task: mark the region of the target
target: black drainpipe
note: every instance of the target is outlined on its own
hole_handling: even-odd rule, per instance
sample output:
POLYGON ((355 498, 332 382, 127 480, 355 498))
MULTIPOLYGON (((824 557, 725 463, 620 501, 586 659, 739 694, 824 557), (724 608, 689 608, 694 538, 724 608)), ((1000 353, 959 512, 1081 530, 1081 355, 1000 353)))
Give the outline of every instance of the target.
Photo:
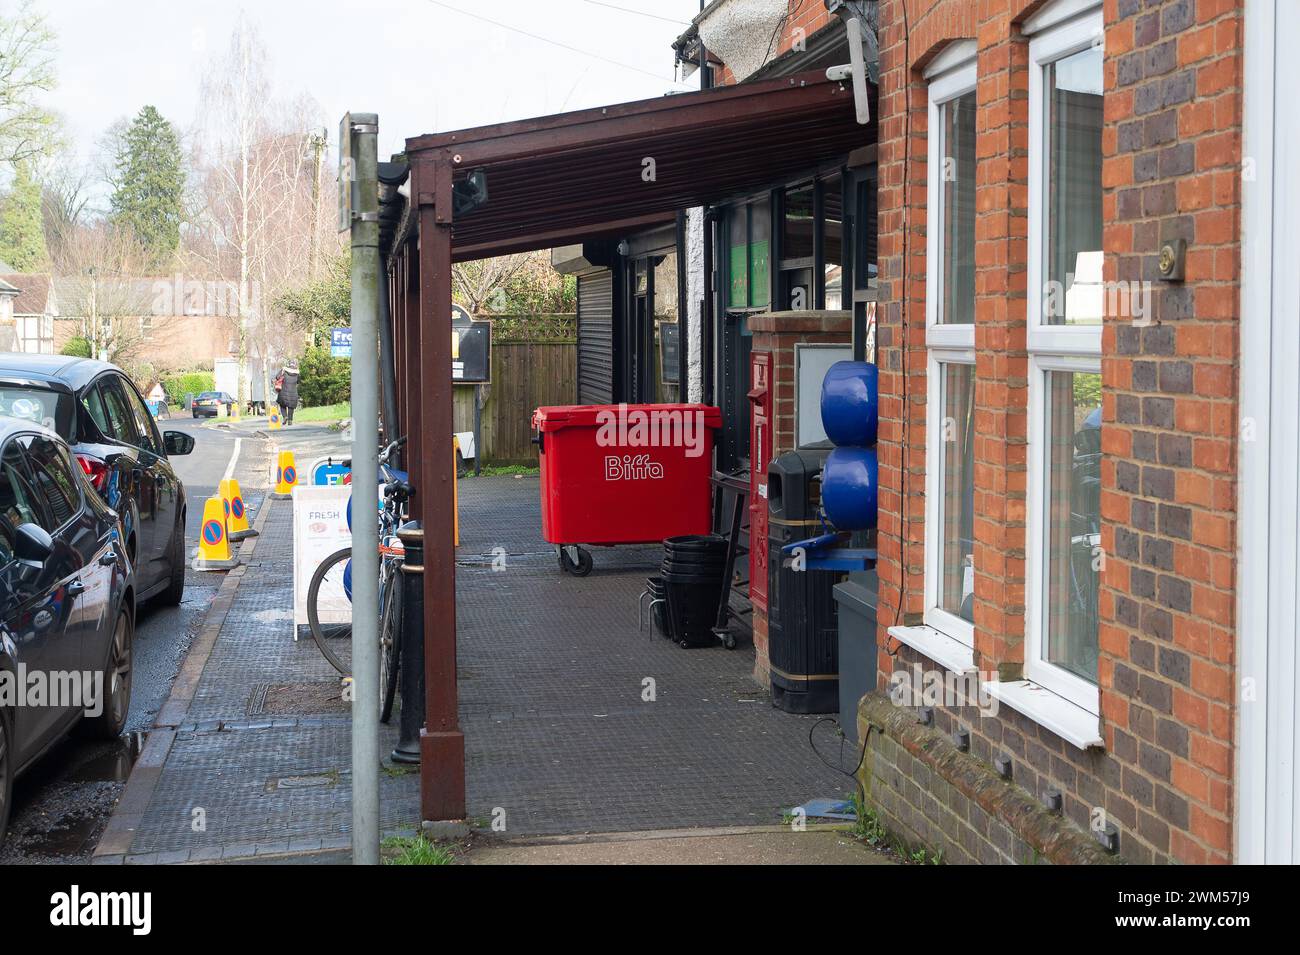
POLYGON ((380 365, 382 386, 381 395, 381 414, 385 440, 391 442, 401 435, 400 424, 397 420, 397 410, 395 375, 395 356, 389 294, 388 271, 385 263, 379 270, 379 310, 380 365))
POLYGON ((714 405, 714 358, 716 331, 716 319, 714 281, 714 244, 713 229, 718 217, 718 211, 711 206, 704 209, 703 226, 703 271, 704 283, 702 309, 702 399, 705 404, 714 405))

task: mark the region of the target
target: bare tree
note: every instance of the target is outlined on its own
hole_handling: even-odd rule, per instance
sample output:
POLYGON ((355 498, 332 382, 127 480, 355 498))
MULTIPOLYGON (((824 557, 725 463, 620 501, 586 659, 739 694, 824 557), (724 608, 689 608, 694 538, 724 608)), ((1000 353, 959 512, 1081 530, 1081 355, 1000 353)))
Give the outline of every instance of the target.
POLYGON ((91 172, 76 166, 73 157, 61 155, 42 163, 38 173, 42 191, 42 217, 47 249, 52 263, 57 263, 66 253, 65 247, 71 242, 77 229, 85 223, 89 214, 91 172))
POLYGON ((25 0, 14 15, 0 11, 0 160, 14 164, 46 153, 58 138, 58 124, 55 116, 37 104, 38 96, 53 89, 55 80, 54 35, 43 16, 36 11, 30 0, 25 0))
POLYGON ((130 232, 103 221, 77 226, 66 235, 52 263, 56 272, 55 291, 60 317, 79 320, 81 334, 89 344, 92 356, 126 367, 133 364, 145 339, 146 325, 152 315, 153 282, 143 277, 148 254, 130 232))
POLYGON ((452 274, 453 290, 456 300, 472 314, 477 314, 487 310, 502 312, 505 307, 505 290, 512 280, 528 268, 532 253, 519 253, 453 264, 452 274))
MULTIPOLYGON (((187 251, 191 258, 204 263, 206 270, 235 282, 241 291, 236 325, 239 363, 246 370, 250 358, 259 358, 264 387, 269 386, 270 360, 301 349, 302 340, 286 340, 282 317, 271 314, 271 304, 282 289, 299 283, 309 272, 313 236, 320 236, 319 203, 312 203, 312 186, 316 168, 310 131, 320 126, 318 107, 306 98, 286 104, 273 98, 268 77, 267 54, 251 23, 241 14, 226 53, 208 69, 202 92, 201 122, 194 139, 194 167, 198 206, 187 251)), ((241 376, 239 398, 247 401, 247 381, 241 376)))

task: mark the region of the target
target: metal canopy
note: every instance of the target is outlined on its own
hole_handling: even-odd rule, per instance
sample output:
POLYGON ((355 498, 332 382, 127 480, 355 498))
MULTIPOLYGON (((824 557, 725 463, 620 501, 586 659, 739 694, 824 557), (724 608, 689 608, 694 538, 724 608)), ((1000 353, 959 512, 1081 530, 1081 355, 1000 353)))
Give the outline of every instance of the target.
POLYGON ((874 140, 874 127, 857 125, 852 92, 814 73, 479 128, 418 137, 407 141, 408 168, 387 169, 381 188, 380 233, 390 275, 390 312, 399 391, 397 415, 409 439, 402 458, 416 485, 411 507, 424 535, 423 584, 425 723, 420 735, 422 820, 453 820, 465 817, 465 744, 459 723, 456 630, 454 472, 448 440, 453 430, 450 327, 453 262, 633 233, 668 222, 677 211, 763 190, 842 158, 874 140), (477 171, 485 173, 486 201, 471 209, 455 187, 477 171))
POLYGON ((486 172, 488 199, 482 207, 454 219, 453 258, 458 261, 566 244, 592 238, 624 234, 668 222, 677 210, 708 204, 771 185, 874 141, 876 129, 855 123, 852 90, 817 72, 408 139, 406 156, 413 166, 428 162, 449 164, 457 183, 479 168, 486 172))

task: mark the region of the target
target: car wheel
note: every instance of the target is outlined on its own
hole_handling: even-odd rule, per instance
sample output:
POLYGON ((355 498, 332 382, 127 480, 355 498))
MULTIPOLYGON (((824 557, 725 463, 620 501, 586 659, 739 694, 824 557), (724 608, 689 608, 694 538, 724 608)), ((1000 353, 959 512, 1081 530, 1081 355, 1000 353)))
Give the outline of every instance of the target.
POLYGON ((102 712, 86 721, 86 733, 95 738, 111 740, 120 736, 125 726, 129 709, 131 692, 133 625, 131 616, 126 608, 121 608, 113 632, 108 662, 103 672, 103 693, 102 712))
POLYGON ((17 749, 13 735, 13 715, 9 710, 0 711, 0 845, 4 842, 11 809, 17 749))
POLYGON ((160 595, 159 603, 165 606, 180 606, 184 594, 186 565, 184 557, 184 516, 182 515, 173 531, 172 539, 169 549, 170 579, 168 588, 160 595))

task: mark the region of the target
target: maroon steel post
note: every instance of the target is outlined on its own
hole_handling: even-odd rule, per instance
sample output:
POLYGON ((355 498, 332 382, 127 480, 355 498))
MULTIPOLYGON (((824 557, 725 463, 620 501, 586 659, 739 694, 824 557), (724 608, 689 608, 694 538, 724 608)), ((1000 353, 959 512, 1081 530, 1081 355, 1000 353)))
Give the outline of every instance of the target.
POLYGON ((423 386, 422 438, 416 460, 419 476, 415 495, 421 502, 425 547, 424 612, 426 715, 421 737, 421 805, 423 821, 460 820, 465 818, 464 738, 458 722, 454 531, 453 389, 451 380, 452 238, 452 158, 448 150, 440 150, 413 166, 413 189, 419 216, 420 337, 414 376, 423 386))

